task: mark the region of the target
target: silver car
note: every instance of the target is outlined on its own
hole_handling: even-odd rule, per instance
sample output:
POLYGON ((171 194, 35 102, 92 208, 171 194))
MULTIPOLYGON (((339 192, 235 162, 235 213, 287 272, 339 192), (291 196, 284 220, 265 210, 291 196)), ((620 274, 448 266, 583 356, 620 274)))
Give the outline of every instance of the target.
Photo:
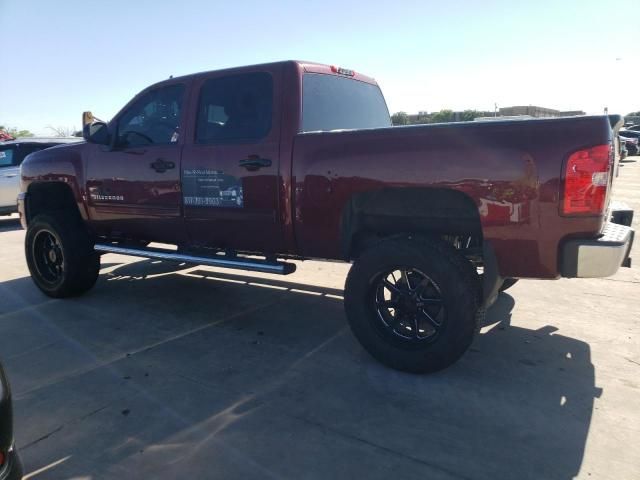
POLYGON ((20 165, 26 156, 30 153, 57 145, 81 141, 83 140, 77 137, 65 138, 56 137, 50 138, 43 137, 39 138, 33 138, 19 138, 15 140, 0 142, 0 215, 8 215, 17 212, 17 202, 16 200, 19 189, 19 183, 20 179, 19 175, 20 165))

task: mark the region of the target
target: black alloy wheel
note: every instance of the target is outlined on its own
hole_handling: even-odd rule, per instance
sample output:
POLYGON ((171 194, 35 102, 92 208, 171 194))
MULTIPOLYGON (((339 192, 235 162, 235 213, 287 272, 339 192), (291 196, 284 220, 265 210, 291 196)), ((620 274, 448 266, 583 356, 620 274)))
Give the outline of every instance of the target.
POLYGON ((32 245, 32 253, 36 269, 42 279, 53 286, 62 281, 64 277, 64 257, 60 241, 53 232, 42 229, 35 236, 32 245))
POLYGON ((446 318, 446 310, 444 306, 440 288, 431 278, 421 271, 413 268, 399 267, 390 271, 386 271, 380 274, 374 284, 372 291, 374 298, 376 313, 381 323, 381 327, 400 339, 412 342, 426 342, 435 340, 442 328, 446 318))
POLYGON ((446 368, 462 356, 472 342, 482 310, 480 306, 481 296, 480 283, 476 268, 452 246, 437 238, 411 237, 385 239, 368 248, 359 255, 352 265, 345 284, 345 309, 351 330, 362 345, 372 356, 384 364, 399 370, 416 373, 432 372, 446 368))
POLYGON ((99 275, 100 263, 100 256, 94 249, 88 232, 79 219, 73 215, 58 213, 57 215, 41 214, 30 220, 25 237, 25 253, 28 267, 32 278, 37 287, 45 294, 54 298, 61 298, 79 295, 87 291, 93 287, 99 275))

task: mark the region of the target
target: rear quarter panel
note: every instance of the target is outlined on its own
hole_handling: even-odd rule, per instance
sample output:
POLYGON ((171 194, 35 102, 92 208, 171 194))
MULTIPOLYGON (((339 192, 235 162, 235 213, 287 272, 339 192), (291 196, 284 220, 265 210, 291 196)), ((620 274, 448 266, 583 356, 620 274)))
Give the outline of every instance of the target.
POLYGON ((447 188, 463 192, 474 201, 480 216, 484 239, 490 241, 496 253, 499 271, 503 276, 553 278, 558 277, 558 248, 564 238, 579 236, 593 237, 597 235, 603 223, 603 216, 576 218, 561 217, 559 210, 563 165, 569 154, 577 149, 611 142, 611 132, 607 116, 498 122, 476 122, 351 131, 299 134, 295 137, 291 181, 295 185, 294 208, 295 233, 299 253, 303 256, 340 259, 341 215, 351 196, 356 193, 391 187, 447 188))

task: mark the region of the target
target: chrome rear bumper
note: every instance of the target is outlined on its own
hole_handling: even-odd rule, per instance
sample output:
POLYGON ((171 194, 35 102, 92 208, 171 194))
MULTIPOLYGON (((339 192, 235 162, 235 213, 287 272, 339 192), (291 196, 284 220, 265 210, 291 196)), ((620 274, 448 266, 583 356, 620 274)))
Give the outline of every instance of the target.
POLYGON ((574 278, 578 277, 583 278, 606 277, 614 275, 621 266, 630 266, 630 254, 634 238, 634 230, 628 226, 615 223, 609 221, 602 232, 602 236, 596 239, 572 239, 565 242, 562 247, 561 254, 561 273, 562 277, 574 278))

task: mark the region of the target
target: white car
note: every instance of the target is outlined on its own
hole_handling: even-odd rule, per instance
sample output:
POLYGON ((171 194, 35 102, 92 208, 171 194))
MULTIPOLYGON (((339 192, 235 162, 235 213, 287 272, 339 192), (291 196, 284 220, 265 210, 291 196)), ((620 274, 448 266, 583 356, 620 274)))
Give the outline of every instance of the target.
POLYGON ((77 137, 67 138, 43 138, 19 138, 15 140, 0 142, 0 215, 8 215, 17 212, 17 195, 19 191, 20 171, 20 165, 26 156, 30 153, 57 145, 82 141, 82 139, 77 137))

